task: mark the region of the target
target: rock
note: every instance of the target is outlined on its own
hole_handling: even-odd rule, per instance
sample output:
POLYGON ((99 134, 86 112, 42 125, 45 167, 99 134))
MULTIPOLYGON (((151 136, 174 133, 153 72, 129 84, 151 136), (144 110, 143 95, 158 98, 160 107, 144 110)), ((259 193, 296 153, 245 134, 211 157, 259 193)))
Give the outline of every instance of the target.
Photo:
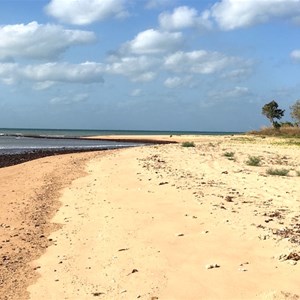
POLYGON ((119 252, 124 251, 126 251, 130 249, 128 248, 122 248, 118 250, 119 252))
POLYGON ((96 297, 97 296, 101 296, 102 294, 106 294, 102 292, 95 292, 91 294, 96 297))
POLYGON ((225 201, 229 202, 233 202, 232 198, 233 200, 233 197, 231 196, 226 196, 225 199, 225 201))
POLYGON ((218 268, 221 266, 219 264, 215 263, 213 264, 208 264, 206 265, 206 269, 209 269, 218 268))
POLYGON ((159 185, 163 185, 168 184, 168 182, 160 182, 159 185))
POLYGON ((244 272, 249 271, 247 269, 243 268, 239 268, 238 270, 242 272, 244 272))

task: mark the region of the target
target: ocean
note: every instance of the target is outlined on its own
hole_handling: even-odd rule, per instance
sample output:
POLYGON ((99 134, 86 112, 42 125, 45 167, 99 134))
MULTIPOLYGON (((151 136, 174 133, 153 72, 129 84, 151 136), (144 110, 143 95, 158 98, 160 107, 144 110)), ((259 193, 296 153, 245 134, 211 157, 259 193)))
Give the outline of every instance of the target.
POLYGON ((81 140, 77 138, 81 137, 108 135, 153 135, 157 134, 162 135, 202 135, 206 134, 213 135, 222 135, 235 134, 232 132, 204 132, 182 131, 137 131, 115 130, 78 130, 56 129, 8 129, 0 129, 0 154, 19 154, 32 152, 38 150, 85 150, 95 150, 112 149, 126 147, 130 147, 142 145, 142 143, 122 142, 103 141, 91 140, 81 140))

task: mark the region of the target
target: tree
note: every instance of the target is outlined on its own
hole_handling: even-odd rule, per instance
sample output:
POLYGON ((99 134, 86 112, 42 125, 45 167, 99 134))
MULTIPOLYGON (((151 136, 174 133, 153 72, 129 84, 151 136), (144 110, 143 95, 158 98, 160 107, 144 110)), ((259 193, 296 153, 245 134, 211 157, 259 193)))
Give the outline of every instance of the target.
POLYGON ((285 110, 282 110, 278 108, 278 106, 277 102, 273 100, 273 101, 270 102, 266 104, 262 107, 262 114, 266 116, 270 121, 275 129, 280 127, 280 124, 276 121, 273 119, 281 119, 284 115, 285 110))
POLYGON ((300 100, 298 100, 290 107, 291 111, 291 116, 295 121, 298 125, 299 127, 300 123, 300 100))

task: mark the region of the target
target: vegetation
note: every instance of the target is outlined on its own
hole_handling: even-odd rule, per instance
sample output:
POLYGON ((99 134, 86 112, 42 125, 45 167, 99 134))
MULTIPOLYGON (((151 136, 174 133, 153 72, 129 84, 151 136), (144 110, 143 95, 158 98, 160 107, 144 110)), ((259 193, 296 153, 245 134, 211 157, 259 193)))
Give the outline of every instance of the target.
POLYGON ((283 126, 278 129, 274 129, 273 127, 267 127, 257 131, 252 131, 248 133, 250 134, 257 135, 270 136, 289 137, 296 137, 300 138, 300 127, 291 127, 283 126))
POLYGON ((249 156, 247 161, 246 162, 247 165, 252 166, 260 166, 261 160, 261 158, 257 156, 249 156))
POLYGON ((226 152, 222 155, 229 158, 233 158, 235 153, 233 152, 226 152))
POLYGON ((194 142, 183 142, 182 145, 182 147, 195 147, 195 146, 194 142))
POLYGON ((296 171, 297 176, 300 176, 300 171, 296 171))
POLYGON ((279 109, 278 106, 277 102, 273 100, 273 101, 270 102, 264 105, 262 109, 262 114, 266 116, 270 121, 272 124, 273 128, 280 128, 280 124, 274 119, 281 119, 284 115, 284 110, 279 109))
POLYGON ((267 127, 257 131, 252 131, 248 133, 253 134, 264 136, 269 136, 292 137, 300 137, 300 100, 298 100, 290 107, 291 113, 290 111, 291 116, 295 121, 295 123, 289 122, 291 121, 278 122, 274 119, 281 119, 284 115, 285 111, 278 108, 277 102, 273 100, 269 103, 265 104, 262 108, 262 113, 269 119, 272 124, 272 127, 267 127))
POLYGON ((287 176, 289 172, 289 170, 287 169, 276 169, 270 168, 267 170, 267 174, 270 175, 285 176, 287 176))
POLYGON ((296 103, 293 104, 290 108, 291 112, 291 116, 295 121, 298 126, 300 126, 300 100, 297 100, 296 103))

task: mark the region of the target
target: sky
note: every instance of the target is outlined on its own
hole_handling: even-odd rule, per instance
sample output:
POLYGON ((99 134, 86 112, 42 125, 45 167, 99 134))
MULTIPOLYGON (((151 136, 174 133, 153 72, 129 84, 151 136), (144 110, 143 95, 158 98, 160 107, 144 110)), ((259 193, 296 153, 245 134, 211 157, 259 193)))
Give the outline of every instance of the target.
POLYGON ((300 98, 300 0, 47 0, 0 0, 0 128, 35 128, 123 130, 236 131, 248 131, 268 125, 268 121, 261 113, 262 106, 273 100, 277 101, 279 107, 286 110, 284 120, 290 121, 290 106, 300 98))

